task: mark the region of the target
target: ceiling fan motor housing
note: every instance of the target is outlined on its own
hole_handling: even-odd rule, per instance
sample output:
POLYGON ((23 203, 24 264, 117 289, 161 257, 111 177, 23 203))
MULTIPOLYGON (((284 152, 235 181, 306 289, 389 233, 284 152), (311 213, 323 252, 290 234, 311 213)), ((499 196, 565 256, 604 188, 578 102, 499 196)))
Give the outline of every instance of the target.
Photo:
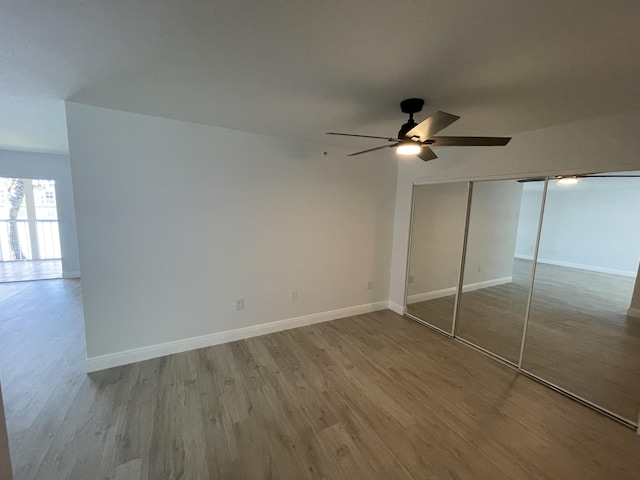
POLYGON ((403 113, 411 114, 417 113, 421 111, 424 105, 424 100, 417 98, 404 99, 400 104, 403 113))

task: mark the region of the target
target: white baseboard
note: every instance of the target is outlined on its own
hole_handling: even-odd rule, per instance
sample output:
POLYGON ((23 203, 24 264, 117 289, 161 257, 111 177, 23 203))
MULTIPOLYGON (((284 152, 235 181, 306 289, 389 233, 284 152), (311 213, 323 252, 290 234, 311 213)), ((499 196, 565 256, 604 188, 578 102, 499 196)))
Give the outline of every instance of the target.
POLYGON ((63 273, 62 278, 69 279, 73 279, 80 278, 80 271, 63 271, 63 273))
MULTIPOLYGON (((636 277, 638 271, 629 271, 584 264, 554 260, 550 259, 538 258, 539 263, 565 267, 583 270, 622 276, 629 277, 636 277)), ((527 255, 515 254, 513 257, 526 260, 533 260, 533 256, 527 255)))
POLYGON ((450 287, 443 289, 427 292, 411 295, 407 297, 407 305, 420 302, 452 295, 456 294, 457 287, 450 287))
POLYGON ((505 284, 511 283, 513 280, 512 276, 506 276, 508 277, 503 277, 484 281, 466 285, 463 285, 462 291, 465 292, 477 290, 505 284))
POLYGON ((103 355, 87 358, 86 363, 87 372, 93 372, 168 355, 249 338, 308 325, 381 310, 389 308, 389 301, 378 302, 318 313, 257 325, 159 344, 103 355))
MULTIPOLYGON (((411 304, 452 295, 456 294, 457 287, 450 287, 448 288, 429 292, 413 295, 407 297, 407 304, 411 304)), ((467 292, 505 284, 512 282, 512 276, 511 276, 488 280, 471 284, 463 285, 462 292, 467 292)))
POLYGON ((630 316, 637 318, 640 318, 640 308, 636 308, 630 307, 627 312, 627 315, 630 316))
POLYGON ((404 306, 394 302, 390 300, 388 303, 388 308, 394 312, 400 315, 404 315, 404 306))

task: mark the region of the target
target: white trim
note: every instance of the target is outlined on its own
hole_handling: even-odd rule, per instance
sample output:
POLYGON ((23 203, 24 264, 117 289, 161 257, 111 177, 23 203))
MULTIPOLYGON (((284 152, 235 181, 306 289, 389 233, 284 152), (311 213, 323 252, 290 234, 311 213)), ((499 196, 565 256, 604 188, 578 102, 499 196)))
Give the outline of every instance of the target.
POLYGON ((565 169, 538 170, 521 172, 514 172, 502 174, 492 174, 486 175, 482 174, 476 175, 470 175, 459 177, 455 176, 449 177, 439 177, 417 178, 412 181, 412 185, 424 185, 444 183, 478 182, 482 181, 505 180, 514 180, 530 178, 538 178, 571 175, 581 175, 603 173, 609 173, 630 171, 634 171, 638 169, 638 163, 628 163, 614 166, 610 165, 598 167, 596 166, 565 169))
POLYGON ((636 318, 640 318, 640 308, 636 308, 630 307, 627 312, 627 316, 635 317, 636 318))
POLYGON ((487 280, 471 284, 463 285, 462 290, 464 292, 477 290, 510 283, 514 280, 511 275, 506 277, 502 277, 494 279, 487 280))
MULTIPOLYGON (((419 302, 443 297, 453 295, 457 292, 457 287, 450 287, 443 289, 424 293, 413 295, 407 297, 407 304, 411 304, 419 302)), ((471 284, 463 285, 462 290, 464 292, 472 291, 510 283, 512 282, 512 276, 508 276, 479 282, 471 284)))
POLYGON ((407 297, 407 305, 429 300, 449 296, 453 295, 457 292, 457 287, 451 287, 447 288, 438 290, 411 295, 407 297))
POLYGON ((80 271, 63 271, 63 273, 62 278, 69 279, 81 278, 80 277, 80 271))
POLYGON ((405 311, 404 306, 390 300, 389 300, 388 304, 388 308, 394 312, 400 315, 404 315, 405 311))
POLYGON ((386 309, 390 306, 387 300, 378 302, 318 313, 287 319, 221 332, 169 342, 87 358, 85 364, 88 373, 159 357, 239 340, 332 320, 386 309))
MULTIPOLYGON (((538 258, 538 263, 542 263, 570 268, 609 274, 635 278, 638 272, 634 271, 628 271, 596 266, 548 259, 538 258)), ((533 260, 533 256, 517 254, 513 255, 516 258, 528 260, 533 260)))

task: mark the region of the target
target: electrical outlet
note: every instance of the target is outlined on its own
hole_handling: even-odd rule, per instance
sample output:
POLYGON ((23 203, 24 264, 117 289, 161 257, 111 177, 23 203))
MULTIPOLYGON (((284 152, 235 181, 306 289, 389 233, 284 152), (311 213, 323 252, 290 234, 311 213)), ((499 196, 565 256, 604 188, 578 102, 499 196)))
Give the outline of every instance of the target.
POLYGON ((409 284, 413 284, 414 282, 414 277, 411 275, 409 275, 408 278, 408 282, 409 284))
POLYGON ((369 281, 367 285, 367 289, 370 290, 372 290, 373 286, 373 282, 371 281, 369 281))
POLYGON ((244 307, 244 299, 242 298, 238 298, 237 300, 236 298, 235 309, 238 310, 242 310, 244 307))
POLYGON ((290 293, 290 300, 292 301, 296 301, 297 299, 298 292, 294 290, 293 289, 290 293))

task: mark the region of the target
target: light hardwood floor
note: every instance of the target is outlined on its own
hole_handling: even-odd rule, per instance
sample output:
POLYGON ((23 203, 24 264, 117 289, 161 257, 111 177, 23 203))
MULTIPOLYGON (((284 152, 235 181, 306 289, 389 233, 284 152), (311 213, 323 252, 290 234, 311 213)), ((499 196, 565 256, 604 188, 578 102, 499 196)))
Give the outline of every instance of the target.
POLYGON ((16 479, 186 479, 451 479, 637 479, 640 471, 640 435, 560 395, 469 348, 391 312, 377 312, 157 359, 87 375, 82 373, 84 353, 79 281, 57 280, 1 286, 0 367, 16 479))
POLYGON ((7 282, 11 282, 37 280, 62 278, 62 264, 61 260, 31 260, 27 261, 4 261, 0 262, 0 283, 7 282))
MULTIPOLYGON (((542 264, 538 264, 523 365, 526 370, 632 421, 637 421, 640 410, 640 320, 626 315, 634 285, 633 278, 542 264)), ((532 262, 515 259, 512 283, 463 293, 461 300, 457 329, 458 336, 516 363, 519 358, 532 262)), ((440 326, 452 321, 454 297, 445 297, 409 306, 414 314, 427 321, 431 318, 440 326)))

